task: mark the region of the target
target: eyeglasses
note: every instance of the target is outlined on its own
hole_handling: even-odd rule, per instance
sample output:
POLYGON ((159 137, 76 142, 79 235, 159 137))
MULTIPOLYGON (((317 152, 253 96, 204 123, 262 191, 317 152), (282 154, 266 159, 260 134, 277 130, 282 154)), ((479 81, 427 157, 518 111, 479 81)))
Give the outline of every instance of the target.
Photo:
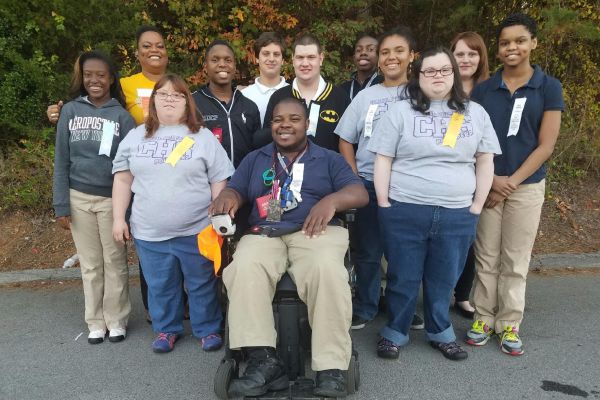
POLYGON ((420 73, 427 77, 431 78, 436 76, 438 72, 439 72, 441 76, 448 76, 453 74, 453 68, 450 66, 445 66, 440 69, 429 68, 424 70, 420 71, 420 73))
POLYGON ((173 93, 169 93, 161 91, 157 91, 156 93, 155 91, 155 97, 161 101, 165 101, 169 98, 174 102, 179 102, 184 101, 186 100, 186 96, 184 94, 175 92, 173 93))

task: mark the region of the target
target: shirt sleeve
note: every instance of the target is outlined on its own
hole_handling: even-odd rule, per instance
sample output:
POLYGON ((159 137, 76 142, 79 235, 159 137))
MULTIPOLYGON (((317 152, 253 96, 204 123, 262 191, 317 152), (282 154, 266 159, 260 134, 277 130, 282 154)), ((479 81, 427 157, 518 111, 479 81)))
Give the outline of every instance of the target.
POLYGON ((203 137, 203 142, 201 145, 206 153, 207 175, 210 183, 220 182, 225 180, 233 174, 234 168, 225 151, 218 141, 210 131, 207 130, 200 133, 203 137))
POLYGON ((53 205, 56 217, 66 216, 70 215, 69 181, 70 167, 70 142, 69 121, 72 116, 71 107, 67 104, 63 109, 60 115, 57 125, 55 147, 53 186, 53 205))
POLYGON ((248 193, 252 170, 252 167, 256 158, 256 153, 251 153, 245 157, 240 164, 233 174, 230 180, 227 185, 227 187, 234 190, 239 194, 240 194, 244 201, 248 201, 249 195, 248 193))
POLYGON ((329 164, 330 174, 332 181, 332 186, 336 192, 349 185, 356 184, 362 184, 361 179, 356 175, 354 173, 343 157, 339 154, 332 151, 328 152, 330 159, 329 164))
POLYGON ((362 129, 358 126, 362 110, 361 111, 360 97, 356 96, 353 100, 342 116, 334 131, 340 138, 350 143, 354 144, 358 143, 362 129))
POLYGON ((560 82, 556 79, 552 77, 547 77, 544 90, 544 111, 548 111, 557 110, 564 111, 565 107, 563 96, 562 86, 560 82))
POLYGON ((120 143, 118 147, 117 152, 113 161, 113 165, 112 172, 114 174, 121 171, 125 171, 130 170, 130 164, 129 160, 131 155, 131 144, 134 135, 130 132, 120 143))
POLYGON ((375 128, 367 147, 368 150, 375 153, 390 157, 395 157, 397 153, 397 148, 403 132, 403 119, 401 113, 403 110, 397 105, 400 103, 395 103, 388 112, 387 111, 375 128))
POLYGON ((482 108, 484 107, 479 107, 479 112, 483 113, 483 124, 482 128, 483 130, 481 139, 477 147, 477 152, 482 153, 491 153, 499 155, 502 154, 499 142, 495 131, 488 113, 482 108))

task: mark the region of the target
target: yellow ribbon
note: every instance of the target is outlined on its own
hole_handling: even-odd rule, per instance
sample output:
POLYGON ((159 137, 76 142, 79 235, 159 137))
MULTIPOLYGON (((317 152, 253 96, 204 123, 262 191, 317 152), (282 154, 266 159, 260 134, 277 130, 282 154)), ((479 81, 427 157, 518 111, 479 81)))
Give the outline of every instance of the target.
POLYGON ((464 114, 456 113, 456 112, 452 114, 451 119, 449 123, 442 143, 444 146, 448 146, 454 149, 464 120, 464 114))
POLYGON ((181 158, 193 145, 195 141, 189 137, 185 136, 182 141, 178 143, 166 160, 166 164, 170 164, 174 167, 181 158))

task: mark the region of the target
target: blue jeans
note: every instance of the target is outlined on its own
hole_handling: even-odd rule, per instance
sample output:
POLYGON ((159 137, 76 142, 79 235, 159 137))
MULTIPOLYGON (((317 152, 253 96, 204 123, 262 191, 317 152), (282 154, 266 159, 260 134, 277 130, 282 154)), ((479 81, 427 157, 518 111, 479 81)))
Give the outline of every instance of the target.
POLYGON ((368 205, 357 210, 354 233, 355 237, 354 241, 356 261, 355 267, 357 276, 356 285, 356 295, 353 304, 353 314, 370 321, 377 316, 381 283, 381 259, 383 255, 383 243, 381 238, 379 225, 377 201, 373 182, 362 179, 369 196, 369 201, 368 205))
POLYGON ((196 235, 192 235, 154 242, 135 239, 136 249, 142 265, 144 276, 148 285, 148 303, 154 331, 166 333, 183 333, 183 323, 184 305, 182 283, 183 281, 188 292, 190 319, 193 335, 199 338, 221 331, 222 314, 217 292, 217 280, 214 274, 213 263, 199 254, 196 235))
POLYGON ((414 314, 420 286, 423 282, 425 328, 428 340, 447 343, 457 340, 449 316, 449 305, 451 294, 465 263, 469 247, 474 240, 478 216, 470 213, 468 208, 451 209, 438 206, 419 205, 392 201, 392 206, 387 208, 379 208, 379 216, 384 242, 384 250, 388 263, 386 295, 389 323, 381 330, 380 335, 398 345, 407 344, 410 325, 414 314))

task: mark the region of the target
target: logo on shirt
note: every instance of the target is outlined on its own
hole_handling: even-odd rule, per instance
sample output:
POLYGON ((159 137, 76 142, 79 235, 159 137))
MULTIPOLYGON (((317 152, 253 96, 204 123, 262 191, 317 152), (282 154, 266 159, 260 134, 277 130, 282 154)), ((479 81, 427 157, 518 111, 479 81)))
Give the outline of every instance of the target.
POLYGON ((218 120, 218 115, 205 115, 207 114, 203 115, 203 118, 205 122, 211 121, 215 121, 218 120))
MULTIPOLYGON (((443 112, 439 113, 431 112, 430 115, 426 115, 418 114, 414 116, 414 120, 413 137, 435 138, 436 144, 441 144, 452 116, 452 112, 443 112)), ((469 137, 473 135, 473 130, 471 122, 471 117, 465 114, 465 118, 460 130, 459 139, 469 137)))
POLYGON ((322 110, 320 114, 320 118, 327 122, 331 123, 335 123, 339 120, 339 116, 337 112, 334 110, 329 109, 327 110, 322 110))
MULTIPOLYGON (((163 164, 168 156, 170 155, 181 140, 181 137, 173 137, 158 138, 146 141, 139 144, 136 157, 143 158, 150 158, 154 159, 154 164, 163 164)), ((192 158, 192 147, 183 154, 180 160, 188 160, 192 158)))

